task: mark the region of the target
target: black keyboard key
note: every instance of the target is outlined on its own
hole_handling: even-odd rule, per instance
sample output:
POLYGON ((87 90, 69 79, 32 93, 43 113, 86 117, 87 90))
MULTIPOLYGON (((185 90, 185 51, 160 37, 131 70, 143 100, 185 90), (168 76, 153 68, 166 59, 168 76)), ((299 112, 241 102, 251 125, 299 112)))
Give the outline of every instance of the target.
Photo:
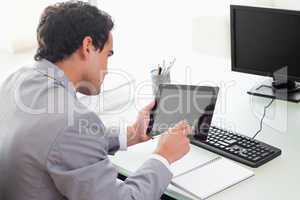
POLYGON ((222 145, 227 147, 228 145, 229 147, 229 144, 222 141, 218 141, 218 143, 222 145))
POLYGON ((208 144, 214 144, 216 142, 212 141, 207 141, 208 144))
POLYGON ((237 140, 233 139, 229 139, 231 140, 226 140, 225 142, 231 145, 235 143, 237 140))

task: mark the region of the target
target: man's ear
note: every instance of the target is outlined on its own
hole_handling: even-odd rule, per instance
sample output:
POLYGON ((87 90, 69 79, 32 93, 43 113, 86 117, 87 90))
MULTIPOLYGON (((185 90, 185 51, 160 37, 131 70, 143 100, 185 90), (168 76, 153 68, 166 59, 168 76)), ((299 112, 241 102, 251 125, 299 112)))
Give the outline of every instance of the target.
POLYGON ((91 37, 90 36, 87 36, 83 39, 82 44, 80 49, 81 53, 81 56, 85 59, 87 59, 92 51, 93 47, 93 41, 91 37))

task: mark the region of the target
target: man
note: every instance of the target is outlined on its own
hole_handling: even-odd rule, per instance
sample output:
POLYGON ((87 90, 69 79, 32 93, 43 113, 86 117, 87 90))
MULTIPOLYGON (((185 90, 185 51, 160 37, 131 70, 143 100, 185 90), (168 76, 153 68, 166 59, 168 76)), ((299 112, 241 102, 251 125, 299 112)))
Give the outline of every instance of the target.
POLYGON ((189 141, 186 136, 191 131, 189 126, 184 122, 180 122, 161 137, 158 145, 153 154, 143 165, 139 170, 129 177, 124 182, 117 180, 117 172, 108 158, 108 154, 113 154, 120 149, 124 150, 129 146, 149 140, 146 131, 149 120, 149 112, 153 105, 153 102, 144 108, 139 114, 135 123, 125 128, 106 127, 95 113, 88 110, 76 99, 76 91, 89 95, 99 94, 101 85, 106 75, 108 58, 113 55, 113 38, 111 33, 113 23, 109 15, 86 3, 80 2, 66 2, 47 7, 41 17, 37 31, 38 47, 35 57, 37 62, 33 67, 20 69, 8 78, 4 83, 0 92, 0 131, 5 134, 2 151, 3 157, 1 177, 3 181, 4 200, 57 200, 61 199, 76 200, 143 200, 158 200, 172 179, 172 174, 168 166, 183 156, 189 151, 189 141))

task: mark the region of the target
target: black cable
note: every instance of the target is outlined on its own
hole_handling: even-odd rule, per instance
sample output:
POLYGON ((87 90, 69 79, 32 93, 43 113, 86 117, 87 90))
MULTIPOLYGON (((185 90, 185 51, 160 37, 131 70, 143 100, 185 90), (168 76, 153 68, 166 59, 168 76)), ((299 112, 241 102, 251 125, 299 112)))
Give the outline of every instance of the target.
POLYGON ((271 106, 275 99, 272 99, 268 104, 268 105, 264 107, 264 110, 263 115, 260 121, 260 128, 253 137, 252 139, 256 139, 254 138, 262 131, 263 125, 263 121, 265 117, 266 113, 266 110, 271 106))

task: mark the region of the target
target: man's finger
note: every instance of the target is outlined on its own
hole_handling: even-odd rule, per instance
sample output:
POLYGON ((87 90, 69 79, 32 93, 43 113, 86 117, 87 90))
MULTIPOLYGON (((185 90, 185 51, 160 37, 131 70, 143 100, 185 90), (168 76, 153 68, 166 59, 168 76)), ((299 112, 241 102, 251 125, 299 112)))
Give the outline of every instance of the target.
POLYGON ((176 128, 182 129, 188 127, 188 123, 184 120, 183 120, 179 122, 175 125, 175 129, 176 128))
POLYGON ((176 134, 182 134, 183 130, 184 132, 185 126, 185 122, 183 121, 179 121, 181 122, 178 122, 175 126, 170 128, 169 131, 176 134))
POLYGON ((151 101, 146 107, 145 106, 143 110, 147 112, 148 111, 149 111, 153 108, 155 104, 155 100, 151 101))
POLYGON ((190 135, 192 131, 192 129, 189 125, 183 130, 183 134, 186 136, 190 135))
POLYGON ((182 121, 181 121, 175 125, 174 129, 178 131, 179 134, 182 134, 186 136, 190 134, 191 134, 192 129, 188 123, 184 120, 182 121))

